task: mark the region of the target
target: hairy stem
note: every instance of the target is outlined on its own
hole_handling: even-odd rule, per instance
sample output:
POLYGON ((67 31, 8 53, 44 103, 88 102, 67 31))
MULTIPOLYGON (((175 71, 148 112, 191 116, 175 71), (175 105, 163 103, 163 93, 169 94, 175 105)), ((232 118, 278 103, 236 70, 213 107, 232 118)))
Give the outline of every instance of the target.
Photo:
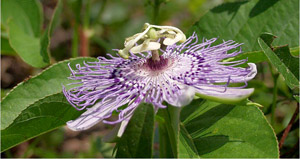
POLYGON ((89 56, 89 38, 87 34, 87 30, 83 29, 85 28, 80 27, 80 56, 87 57, 85 56, 89 56))

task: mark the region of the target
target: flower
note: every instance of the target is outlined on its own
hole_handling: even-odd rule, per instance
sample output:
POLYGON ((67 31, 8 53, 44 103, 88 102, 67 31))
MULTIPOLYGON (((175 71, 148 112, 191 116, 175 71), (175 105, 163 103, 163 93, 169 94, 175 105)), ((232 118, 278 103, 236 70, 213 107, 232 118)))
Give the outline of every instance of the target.
POLYGON ((248 81, 254 78, 257 72, 255 64, 249 62, 249 68, 235 67, 246 62, 247 60, 225 62, 222 60, 233 57, 241 53, 241 45, 230 40, 214 46, 212 44, 218 39, 216 38, 201 41, 203 42, 199 44, 197 36, 194 32, 184 43, 168 45, 165 49, 160 49, 161 55, 156 54, 152 51, 146 51, 143 53, 132 54, 126 59, 108 54, 110 58, 98 57, 98 61, 94 62, 86 62, 82 66, 78 64, 75 71, 70 66, 71 74, 70 79, 81 81, 72 84, 80 85, 68 90, 63 87, 63 92, 69 102, 78 110, 87 110, 80 117, 67 123, 68 127, 74 130, 84 130, 103 120, 104 123, 111 124, 122 123, 118 136, 122 135, 127 124, 136 109, 141 102, 151 103, 156 110, 167 107, 162 103, 165 101, 174 106, 180 107, 189 104, 197 93, 200 97, 215 98, 230 102, 235 102, 248 97, 253 92, 254 88, 245 88, 248 81), (113 112, 119 112, 117 121, 108 121, 107 118, 111 117, 113 112), (229 83, 246 83, 241 87, 229 87, 229 83), (156 60, 152 57, 156 55, 156 60))

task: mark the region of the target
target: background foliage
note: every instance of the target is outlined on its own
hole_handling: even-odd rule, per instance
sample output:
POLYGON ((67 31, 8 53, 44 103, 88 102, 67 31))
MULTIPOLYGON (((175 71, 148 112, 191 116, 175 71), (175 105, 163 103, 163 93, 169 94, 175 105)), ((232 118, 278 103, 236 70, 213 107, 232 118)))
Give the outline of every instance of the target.
POLYGON ((92 0, 58 0, 54 1, 38 0, 1 0, 1 119, 1 157, 110 157, 114 156, 119 157, 226 157, 299 157, 299 103, 299 36, 299 0, 259 0, 245 1, 223 0, 192 0, 188 1, 174 0, 148 0, 142 1, 116 0, 112 1, 104 0, 100 1, 92 0), (145 22, 149 22, 162 25, 172 25, 182 29, 189 36, 195 31, 200 38, 208 38, 217 37, 221 40, 234 40, 240 43, 244 43, 243 48, 244 53, 234 58, 225 60, 229 61, 248 58, 248 62, 255 62, 258 66, 258 74, 255 79, 249 82, 249 87, 255 88, 254 94, 247 100, 235 105, 228 105, 202 99, 197 99, 181 110, 170 106, 166 109, 162 109, 155 115, 151 106, 144 104, 137 109, 124 134, 116 143, 106 143, 101 140, 112 127, 108 125, 99 124, 91 129, 81 132, 73 132, 62 126, 69 120, 73 119, 82 113, 75 110, 67 102, 61 92, 61 86, 70 82, 67 78, 69 74, 68 63, 73 67, 80 62, 97 60, 92 57, 103 56, 115 48, 121 48, 125 38, 139 31, 145 22))

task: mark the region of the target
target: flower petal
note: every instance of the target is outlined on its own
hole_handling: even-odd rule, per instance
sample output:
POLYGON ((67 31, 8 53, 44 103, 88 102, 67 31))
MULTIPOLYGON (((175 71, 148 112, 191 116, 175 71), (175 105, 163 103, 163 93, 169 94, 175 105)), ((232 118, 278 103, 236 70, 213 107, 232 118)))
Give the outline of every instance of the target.
POLYGON ((104 136, 102 140, 105 142, 110 142, 108 143, 114 142, 124 134, 122 133, 124 133, 130 119, 126 120, 125 120, 120 123, 116 124, 116 125, 108 134, 104 136))
POLYGON ((207 87, 203 87, 202 86, 203 90, 196 89, 196 96, 206 99, 212 100, 215 101, 222 103, 228 104, 232 104, 237 103, 249 97, 254 91, 254 89, 252 88, 242 89, 234 88, 230 88, 228 87, 225 92, 224 89, 225 88, 215 88, 207 87))
POLYGON ((101 111, 97 110, 99 109, 101 105, 100 102, 96 104, 91 108, 87 109, 87 111, 82 114, 81 115, 81 116, 74 120, 68 121, 67 124, 68 128, 69 128, 74 131, 78 131, 85 130, 93 126, 102 120, 104 116, 108 115, 110 113, 110 109, 108 109, 101 111))
POLYGON ((177 107, 180 107, 188 105, 194 98, 195 94, 195 89, 189 86, 182 86, 182 87, 180 91, 181 95, 180 95, 175 99, 173 100, 169 99, 165 99, 165 101, 166 101, 170 104, 177 107))
POLYGON ((252 79, 256 76, 257 72, 257 68, 255 64, 253 63, 249 63, 247 64, 251 67, 248 69, 252 71, 247 75, 248 76, 244 79, 247 81, 251 80, 252 79))

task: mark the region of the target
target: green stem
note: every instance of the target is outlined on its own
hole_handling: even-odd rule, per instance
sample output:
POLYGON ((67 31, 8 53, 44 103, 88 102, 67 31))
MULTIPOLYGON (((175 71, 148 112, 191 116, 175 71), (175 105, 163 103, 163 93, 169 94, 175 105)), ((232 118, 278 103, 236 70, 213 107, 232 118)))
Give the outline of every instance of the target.
POLYGON ((272 114, 271 121, 272 126, 274 126, 275 122, 275 112, 277 101, 277 90, 278 90, 277 88, 278 84, 277 86, 277 81, 279 76, 275 76, 277 77, 273 77, 274 86, 273 89, 273 99, 271 113, 272 114))
POLYGON ((171 141, 170 143, 170 138, 167 131, 166 123, 162 122, 164 123, 159 123, 158 127, 159 131, 159 157, 162 158, 174 158, 174 154, 172 149, 170 145, 171 141))
POLYGON ((274 128, 275 122, 275 113, 277 101, 278 83, 277 85, 277 83, 279 75, 274 69, 270 63, 269 64, 270 72, 271 72, 273 79, 274 86, 273 87, 273 100, 271 110, 271 124, 274 128))
POLYGON ((160 0, 154 0, 153 11, 153 22, 154 24, 158 24, 158 22, 159 8, 161 3, 160 0))
POLYGON ((90 12, 91 0, 87 0, 86 8, 85 9, 83 23, 83 27, 84 29, 88 29, 89 28, 90 12))

